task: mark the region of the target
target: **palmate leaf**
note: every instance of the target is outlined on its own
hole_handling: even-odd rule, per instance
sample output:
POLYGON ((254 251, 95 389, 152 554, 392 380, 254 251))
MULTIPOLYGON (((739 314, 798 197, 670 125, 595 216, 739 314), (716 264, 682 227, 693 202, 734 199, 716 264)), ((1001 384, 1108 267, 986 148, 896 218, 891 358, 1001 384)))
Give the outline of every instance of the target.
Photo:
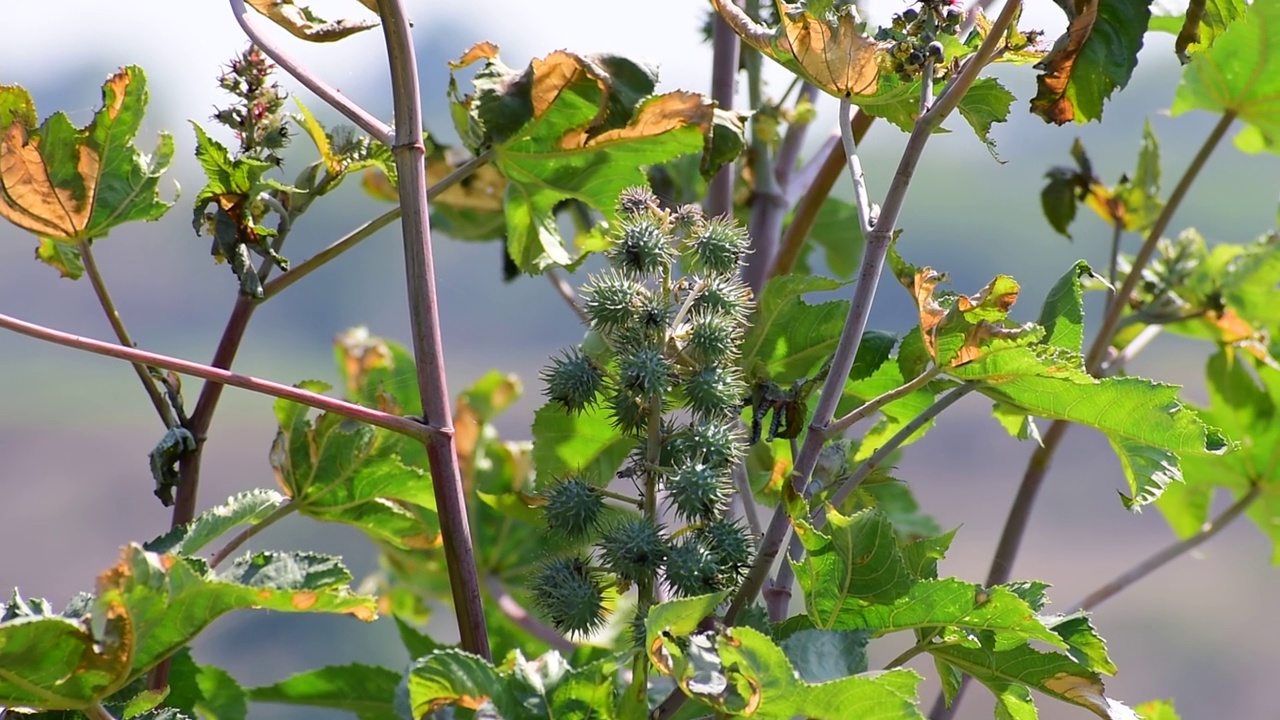
POLYGON ((1217 114, 1231 111, 1248 125, 1236 138, 1237 147, 1247 152, 1280 152, 1280 114, 1276 110, 1276 96, 1280 89, 1280 0, 1259 0, 1250 4, 1241 18, 1231 23, 1211 47, 1197 54, 1194 61, 1185 68, 1171 107, 1172 114, 1177 115, 1193 109, 1201 109, 1217 114))
POLYGON ((54 710, 83 709, 109 696, 182 647, 217 618, 233 610, 256 608, 280 611, 349 614, 368 622, 376 618, 374 599, 352 594, 347 586, 352 577, 336 558, 310 553, 254 553, 241 558, 225 571, 215 574, 201 560, 149 552, 134 544, 124 549, 119 562, 99 576, 93 603, 63 615, 36 614, 8 617, 0 623, 0 704, 54 710))
POLYGON ((770 279, 762 293, 742 344, 742 366, 748 377, 754 379, 768 379, 780 384, 786 384, 815 373, 836 348, 848 309, 848 301, 834 300, 814 305, 805 302, 801 297, 807 293, 833 291, 846 283, 819 276, 807 275, 786 275, 770 279))
MULTIPOLYGON (((280 428, 270 454, 278 482, 300 512, 315 519, 352 525, 379 541, 404 549, 424 549, 436 546, 440 540, 430 483, 421 469, 403 464, 399 452, 409 444, 402 436, 326 412, 310 420, 308 407, 285 400, 277 400, 274 407, 280 428)), ((312 381, 299 385, 315 392, 328 390, 327 384, 312 381)))
POLYGON ((394 707, 395 694, 402 677, 401 673, 385 668, 355 663, 342 666, 329 666, 299 673, 272 685, 252 688, 247 691, 248 700, 257 702, 346 711, 354 714, 361 720, 396 720, 400 717, 394 707))
POLYGON ((728 716, 747 716, 764 719, 779 720, 800 716, 817 720, 833 720, 854 717, 867 720, 924 720, 916 705, 917 685, 922 678, 912 671, 903 669, 846 675, 818 684, 801 679, 785 652, 766 635, 750 627, 720 628, 688 635, 670 630, 661 634, 653 633, 651 623, 648 650, 655 669, 673 677, 684 692, 728 716))
POLYGON ((624 188, 645 184, 644 168, 704 150, 713 127, 713 104, 698 94, 680 92, 644 97, 653 91, 652 71, 617 57, 591 58, 560 51, 535 61, 523 72, 515 72, 501 63, 495 46, 481 42, 451 66, 458 70, 480 60, 486 63, 475 78, 476 95, 455 99, 455 123, 473 151, 491 147, 493 164, 507 180, 504 199, 508 253, 520 269, 528 273, 576 261, 556 229, 555 207, 564 200, 577 199, 602 212, 608 222, 616 219, 615 199, 624 188))
POLYGON ((1217 488, 1225 488, 1238 498, 1256 485, 1260 487, 1260 494, 1247 511, 1247 515, 1272 542, 1271 562, 1280 566, 1280 525, 1275 521, 1280 515, 1280 397, 1280 372, 1264 363, 1253 363, 1244 357, 1232 357, 1220 350, 1207 363, 1206 372, 1209 406, 1199 411, 1204 420, 1221 426, 1225 434, 1239 444, 1237 449, 1221 458, 1189 457, 1182 459, 1186 485, 1156 504, 1180 538, 1197 533, 1209 518, 1212 496, 1217 488))
POLYGON ((935 659, 972 676, 991 690, 1011 718, 1034 717, 1028 710, 1030 699, 1019 687, 1023 686, 1067 703, 1079 706, 1106 720, 1138 720, 1138 716, 1127 706, 1106 696, 1101 676, 1064 654, 1042 652, 1024 644, 1007 650, 996 650, 986 647, 967 647, 957 644, 937 644, 928 649, 935 659))
POLYGON ((845 613, 857 613, 864 603, 890 604, 907 595, 915 581, 899 548, 895 532, 887 518, 878 508, 870 508, 846 517, 829 507, 827 511, 828 524, 821 532, 798 520, 797 533, 808 552, 805 558, 793 562, 797 579, 804 594, 806 609, 816 628, 823 629, 865 629, 866 625, 846 624, 845 613))
POLYGON ((39 257, 73 279, 82 271, 76 244, 104 237, 116 226, 130 221, 159 219, 172 205, 159 199, 157 186, 175 151, 172 136, 162 132, 153 156, 144 155, 132 144, 144 116, 148 99, 145 74, 139 67, 127 66, 108 78, 102 87, 103 106, 84 129, 76 129, 64 113, 54 113, 36 128, 34 106, 28 93, 19 86, 0 86, 0 216, 42 238, 39 257))
POLYGON ((532 661, 526 660, 518 650, 501 671, 480 657, 459 650, 447 649, 434 652, 412 663, 407 674, 408 701, 413 717, 422 717, 432 711, 452 706, 470 710, 486 709, 510 720, 553 718, 560 720, 610 720, 618 716, 615 709, 616 663, 611 657, 574 669, 554 650, 532 661))
POLYGON ((1038 92, 1031 102, 1032 112, 1057 125, 1072 121, 1080 123, 1101 119, 1104 103, 1115 90, 1126 86, 1135 67, 1151 13, 1146 0, 1082 0, 1060 5, 1068 15, 1068 27, 1051 52, 1035 66, 1044 72, 1037 78, 1038 92))
POLYGON ((549 403, 536 411, 532 428, 534 465, 538 472, 537 486, 544 487, 554 479, 580 473, 593 481, 606 483, 611 480, 635 445, 635 440, 626 436, 614 426, 606 409, 600 405, 576 414, 568 414, 556 405, 549 403))

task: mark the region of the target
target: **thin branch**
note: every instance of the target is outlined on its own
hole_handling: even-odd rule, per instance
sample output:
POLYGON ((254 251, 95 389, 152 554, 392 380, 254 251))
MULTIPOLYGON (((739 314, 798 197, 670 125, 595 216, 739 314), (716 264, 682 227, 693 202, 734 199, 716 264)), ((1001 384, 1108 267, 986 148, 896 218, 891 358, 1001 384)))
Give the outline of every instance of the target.
MULTIPOLYGON (((778 573, 774 579, 762 592, 765 601, 766 611, 771 622, 781 622, 786 619, 786 615, 789 609, 792 596, 792 588, 795 578, 795 572, 792 563, 784 561, 780 564, 778 573)), ((803 545, 798 534, 792 533, 788 545, 787 554, 788 560, 799 561, 803 552, 803 545)))
POLYGON ((884 665, 884 670, 890 670, 904 665, 912 659, 931 648, 936 633, 932 633, 915 644, 884 665))
POLYGON ((1110 287, 1108 295, 1108 305, 1115 303, 1117 299, 1116 282, 1118 271, 1118 266, 1120 255, 1120 247, 1124 229, 1123 222, 1112 222, 1112 233, 1109 263, 1108 280, 1110 287))
POLYGON ((249 526, 235 536, 221 549, 212 556, 209 561, 209 567, 215 568, 250 539, 279 520, 299 509, 299 505, 291 500, 279 506, 271 513, 260 521, 249 526))
POLYGON ((922 81, 921 86, 921 96, 919 109, 920 114, 927 113, 932 106, 934 101, 934 80, 935 64, 934 60, 930 59, 924 65, 921 77, 922 81))
POLYGON ((1088 595, 1075 606, 1080 610, 1090 610, 1124 590, 1174 559, 1192 550, 1210 539, 1244 513, 1262 495, 1262 484, 1254 483, 1250 489, 1219 515, 1206 523, 1193 535, 1167 546, 1088 595))
MULTIPOLYGON (((121 345, 132 348, 136 347, 114 303, 94 257, 90 241, 81 241, 80 252, 86 273, 102 308, 121 345)), ((147 394, 154 408, 167 429, 173 429, 179 425, 179 420, 173 408, 169 404, 159 384, 145 365, 134 363, 133 367, 147 394)))
POLYGON ((743 515, 747 522, 748 529, 758 541, 762 533, 762 528, 757 507, 755 503, 749 478, 746 471, 745 464, 741 462, 736 464, 732 470, 732 474, 738 496, 743 508, 743 515))
POLYGON ((1106 311, 1096 339, 1086 358, 1086 367, 1094 371, 1101 366, 1120 319, 1131 298, 1145 268, 1153 255, 1160 239, 1199 173, 1237 116, 1230 111, 1223 114, 1204 142, 1177 184, 1169 199, 1149 231, 1144 243, 1136 254, 1123 284, 1106 311))
POLYGON ((489 574, 485 578, 486 590, 496 599, 499 609, 514 623, 531 636, 540 640, 564 655, 572 654, 578 646, 557 631, 530 614, 509 592, 497 575, 489 574))
MULTIPOLYGON (((936 400, 927 408, 907 423, 859 466, 832 494, 826 503, 832 506, 839 507, 857 487, 889 458, 898 448, 904 444, 917 432, 942 412, 966 395, 978 389, 979 384, 975 382, 967 382, 955 388, 936 400)), ((812 520, 815 527, 820 529, 825 523, 825 514, 820 515, 815 512, 812 520)))
POLYGON ((585 311, 580 304, 576 293, 568 281, 558 272, 553 267, 543 272, 553 287, 582 323, 589 324, 589 318, 585 311))
POLYGON ((112 714, 103 706, 101 702, 96 702, 88 706, 85 710, 85 714, 92 720, 116 720, 112 714))
POLYGON ((852 130, 852 106, 849 97, 840 99, 839 124, 844 154, 854 188, 854 196, 859 222, 859 227, 863 237, 867 238, 871 234, 873 222, 872 216, 873 212, 869 198, 865 177, 857 150, 857 141, 852 130))
MULTIPOLYGON (((452 428, 453 421, 443 355, 432 252, 421 104, 417 65, 411 32, 402 0, 378 0, 377 5, 387 45, 394 103, 395 137, 391 147, 396 163, 402 219, 406 275, 417 375, 425 420, 436 427, 452 428)), ((431 435, 425 441, 447 567, 462 647, 488 660, 491 655, 465 495, 454 439, 452 433, 431 435)))
POLYGON ((870 416, 885 406, 924 387, 940 374, 940 369, 934 368, 920 375, 909 382, 872 399, 833 422, 822 431, 830 438, 839 435, 858 422, 870 416))
MULTIPOLYGON (((830 144, 812 181, 796 206, 791 223, 787 227, 771 273, 772 277, 789 274, 793 269, 820 209, 829 196, 834 185, 847 166, 847 159, 839 138, 830 144)), ((862 143, 875 118, 859 110, 852 119, 852 129, 855 145, 862 143)), ((796 183, 802 183, 810 173, 803 167, 796 177, 796 183)))
MULTIPOLYGON (((740 61, 740 38, 720 15, 716 14, 713 19, 713 53, 711 87, 711 98, 721 110, 730 111, 734 108, 735 85, 740 61)), ((735 175, 735 163, 726 163, 709 182, 704 207, 705 212, 709 217, 731 216, 733 209, 733 194, 735 175)))
POLYGON ((383 228, 391 224, 401 217, 401 208, 396 207, 365 223, 304 261, 293 266, 285 272, 263 284, 264 300, 271 298, 357 245, 383 228))
POLYGON ((1164 329, 1165 325, 1153 324, 1145 327, 1122 349, 1107 360, 1101 369, 1101 374, 1111 376, 1119 373, 1134 357, 1148 346, 1164 329))
POLYGON ((314 75, 259 31, 257 17, 252 15, 243 0, 230 0, 230 5, 236 20, 248 38, 280 67, 332 107, 375 139, 390 146, 393 138, 392 129, 335 89, 314 75))
POLYGON ((109 357, 160 368, 204 379, 217 384, 228 385, 295 402, 314 408, 336 414, 411 437, 442 436, 452 437, 452 431, 426 425, 414 419, 391 414, 293 387, 181 359, 62 332, 16 319, 0 313, 0 327, 31 337, 67 347, 109 357))

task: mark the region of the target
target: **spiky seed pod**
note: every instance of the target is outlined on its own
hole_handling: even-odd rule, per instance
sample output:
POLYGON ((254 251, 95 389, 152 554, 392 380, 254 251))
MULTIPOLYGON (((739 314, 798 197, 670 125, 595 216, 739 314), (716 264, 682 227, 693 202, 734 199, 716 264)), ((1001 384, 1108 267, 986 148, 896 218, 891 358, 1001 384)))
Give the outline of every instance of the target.
POLYGON ((602 369, 595 361, 581 353, 580 349, 575 347, 563 353, 563 357, 553 359, 551 366, 541 371, 541 377, 545 384, 543 394, 568 412, 576 414, 595 404, 603 386, 604 380, 602 369))
POLYGON ((700 230, 706 222, 705 215, 700 205, 694 204, 687 204, 681 206, 672 216, 673 233, 680 238, 687 238, 692 236, 700 230))
POLYGON ((571 540, 582 538, 595 529, 605 509, 604 500, 593 485, 578 477, 568 477, 557 482, 544 493, 546 502, 543 508, 544 519, 550 531, 562 535, 571 540))
POLYGON ((654 522, 641 516, 621 521, 605 530, 599 543, 601 561, 606 567, 624 580, 635 583, 651 581, 666 559, 668 550, 667 543, 660 530, 654 522))
POLYGON ((618 382, 620 387, 647 401, 665 396, 672 386, 673 367, 661 352, 653 349, 641 348, 630 351, 619 359, 618 382))
POLYGON ((672 240, 661 217, 654 214, 642 214, 623 221, 617 241, 608 248, 605 254, 613 267, 633 277, 656 277, 667 271, 674 259, 671 244, 672 240))
POLYGON ((746 529, 737 522, 721 516, 709 522, 705 522, 694 534, 700 538, 716 559, 720 570, 721 584, 726 587, 736 586, 750 567, 754 554, 754 547, 746 529))
POLYGON ((715 556, 697 537, 689 535, 683 538, 671 548, 666 565, 666 582, 675 595, 689 597, 713 592, 719 589, 720 566, 715 556))
POLYGON ((691 311, 697 313, 723 314, 743 322, 752 310, 751 293, 749 289, 737 276, 714 275, 709 277, 696 278, 689 291, 697 294, 691 304, 691 311))
POLYGON ((557 557, 544 562, 533 573, 529 584, 535 609, 559 630, 568 633, 590 633, 603 625, 605 619, 604 594, 597 577, 589 569, 585 560, 577 557, 557 557))
POLYGON ((678 455, 685 463, 701 463, 714 468, 727 469, 744 455, 744 438, 736 423, 726 419, 716 419, 691 423, 676 439, 678 455))
POLYGON ((740 372, 735 366, 709 365, 689 376, 680 386, 690 411, 703 420, 739 409, 747 389, 740 372))
POLYGON ((705 223, 689 241, 695 266, 709 273, 718 274, 737 273, 744 255, 749 249, 750 239, 747 231, 730 218, 724 217, 716 217, 705 223))
POLYGON ((652 410, 651 404, 648 399, 633 391, 623 388, 616 388, 608 399, 608 407, 613 419, 613 426, 625 434, 642 434, 647 432, 649 420, 652 410))
POLYGON ((675 310, 667 299, 658 294, 647 292, 637 299, 636 321, 644 337, 649 340, 661 342, 665 337, 670 324, 674 317, 675 310))
POLYGON ((736 357, 739 343, 743 333, 743 325, 732 316, 721 313, 698 311, 690 319, 683 349, 691 359, 700 364, 718 363, 736 357))
POLYGON ((714 467, 699 463, 682 463, 665 481, 669 502, 678 517, 687 522, 704 522, 719 516, 726 508, 731 488, 728 468, 714 467))
POLYGON ((633 326, 636 320, 636 311, 637 299, 647 292, 638 281, 613 270, 608 270, 593 277, 583 289, 583 309, 590 321, 593 328, 607 334, 615 332, 619 329, 633 326))
POLYGON ((648 187, 642 186, 635 186, 625 189, 619 196, 617 206, 620 214, 626 216, 636 216, 648 213, 657 214, 660 210, 660 205, 658 199, 648 187))

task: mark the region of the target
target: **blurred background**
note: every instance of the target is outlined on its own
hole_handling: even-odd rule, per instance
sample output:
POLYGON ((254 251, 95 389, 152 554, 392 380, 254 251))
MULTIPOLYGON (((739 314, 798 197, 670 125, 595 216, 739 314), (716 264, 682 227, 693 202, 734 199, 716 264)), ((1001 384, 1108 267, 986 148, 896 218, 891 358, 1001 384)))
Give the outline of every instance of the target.
MULTIPOLYGON (((190 202, 201 185, 188 118, 208 126, 215 106, 227 104, 213 78, 246 43, 224 3, 62 0, 29 4, 7 1, 0 53, 0 82, 28 88, 42 117, 59 109, 83 126, 100 104, 100 82, 120 65, 139 64, 148 74, 152 105, 137 144, 149 152, 161 130, 175 134, 179 152, 162 190, 178 202, 161 222, 123 226, 94 245, 99 263, 134 339, 147 349, 207 363, 236 295, 236 279, 209 257, 209 241, 190 230, 190 202)), ((0 586, 62 604, 115 561, 121 545, 154 537, 168 528, 170 513, 153 497, 146 457, 162 428, 127 365, 0 332, 0 586)), ((1002 163, 995 162, 960 119, 931 142, 904 211, 900 248, 907 260, 949 271, 955 290, 973 293, 997 273, 1015 274, 1024 287, 1018 318, 1031 320, 1050 284, 1079 257, 1103 266, 1110 232, 1095 216, 1082 214, 1073 226, 1074 244, 1053 233, 1041 216, 1038 193, 1048 166, 1068 163, 1070 144, 1082 137, 1101 177, 1109 184, 1134 166, 1143 123, 1150 120, 1160 141, 1167 188, 1171 187, 1216 118, 1198 112, 1172 119, 1165 113, 1180 75, 1170 37, 1150 37, 1129 87, 1106 107, 1105 125, 1051 127, 1025 112, 1035 84, 1032 68, 1002 68, 996 73, 1019 98, 1010 121, 993 129, 1002 163)), ((1269 682, 1279 661, 1280 572, 1269 564, 1272 547, 1246 520, 1100 608, 1094 618, 1122 672, 1108 682, 1109 694, 1129 703, 1174 696, 1184 718, 1275 718, 1269 682)), ((709 5, 691 0, 649 0, 643 3, 475 0, 445 4, 410 0, 429 129, 444 138, 453 136, 445 101, 448 62, 478 40, 494 41, 513 68, 557 49, 621 54, 661 65, 663 88, 709 92, 710 50, 699 34, 709 5)), ((520 374, 527 396, 498 422, 505 437, 526 439, 539 392, 535 375, 549 354, 582 338, 580 325, 542 277, 502 283, 500 246, 438 238, 435 246, 450 386, 455 393, 491 368, 520 374)), ((1051 596, 1062 609, 1172 539, 1156 510, 1134 516, 1123 509, 1115 492, 1124 478, 1103 437, 1076 428, 1057 458, 1013 576, 1052 582, 1051 596)), ((354 324, 405 342, 409 336, 398 227, 394 225, 258 310, 234 369, 285 383, 313 377, 335 383, 332 338, 354 324)), ((907 453, 898 473, 944 528, 963 526, 942 572, 980 582, 1031 447, 1012 440, 989 417, 989 402, 972 396, 944 415, 938 427, 907 453)), ((244 684, 268 684, 309 667, 358 661, 400 666, 406 659, 387 620, 368 626, 347 618, 277 616, 247 612, 221 619, 194 647, 196 661, 226 666, 244 684)), ((1173 230, 1194 225, 1213 241, 1244 242, 1275 225, 1280 164, 1274 156, 1245 156, 1224 142, 1178 213, 1173 230)), ((66 331, 109 340, 111 334, 87 281, 70 282, 32 259, 36 239, 4 223, 0 228, 0 312, 66 331)), ((275 430, 269 399, 233 390, 224 397, 209 437, 200 493, 203 509, 238 491, 274 485, 267 455, 275 430)), ((379 30, 332 45, 307 45, 282 36, 291 53, 376 115, 390 117, 389 84, 379 30)), ((284 253, 297 262, 385 209, 351 182, 314 208, 294 230, 284 253)), ((341 553, 358 578, 374 569, 374 551, 355 531, 292 517, 259 536, 256 546, 341 553)), ((1206 347, 1162 336, 1130 369, 1187 386, 1186 397, 1196 402, 1206 347)), ((863 148, 871 195, 882 197, 906 136, 888 125, 876 124, 863 148)), ((913 325, 911 298, 887 282, 871 325, 901 333, 913 325)), ((1047 0, 1028 0, 1022 26, 1061 33, 1063 13, 1047 0)), ((990 718, 991 702, 981 690, 970 692, 960 718, 990 718)), ((324 17, 362 17, 357 3, 332 1, 312 4, 324 17)), ((813 145, 834 128, 835 100, 821 99, 813 145)), ((870 0, 866 14, 881 22, 905 7, 899 0, 870 0)), ((314 159, 304 138, 290 149, 293 171, 314 159)), ((1085 712, 1040 702, 1044 718, 1075 718, 1085 712)), ((785 72, 771 66, 769 90, 776 95, 790 82, 785 72)), ((339 119, 305 92, 300 97, 328 124, 339 119)), ((253 718, 295 716, 284 708, 253 706, 253 718)), ((902 649, 887 641, 876 646, 881 663, 902 649)), ((926 712, 937 684, 928 684, 921 697, 926 712)), ((199 382, 187 380, 186 395, 193 403, 199 382)), ((933 676, 931 664, 916 660, 922 675, 933 676)))

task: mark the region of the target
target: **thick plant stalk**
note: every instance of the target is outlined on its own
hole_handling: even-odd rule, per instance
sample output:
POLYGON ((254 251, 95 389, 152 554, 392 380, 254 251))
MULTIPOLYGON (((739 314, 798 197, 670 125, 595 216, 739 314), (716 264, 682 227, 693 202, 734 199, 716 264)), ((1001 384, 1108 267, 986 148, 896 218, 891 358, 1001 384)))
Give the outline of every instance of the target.
POLYGON ((397 170, 414 353, 425 424, 442 429, 425 440, 462 648, 487 659, 491 656, 460 469, 458 460, 444 362, 436 297, 427 196, 428 191, 417 66, 409 24, 400 0, 377 0, 388 51, 394 100, 395 138, 392 146, 397 170))
MULTIPOLYGON (((735 86, 740 60, 740 41, 738 35, 717 13, 713 18, 713 55, 711 89, 711 97, 719 108, 728 111, 733 110, 735 86)), ((720 169, 710 182, 703 208, 708 217, 728 216, 732 214, 735 171, 733 163, 728 163, 720 169)))

